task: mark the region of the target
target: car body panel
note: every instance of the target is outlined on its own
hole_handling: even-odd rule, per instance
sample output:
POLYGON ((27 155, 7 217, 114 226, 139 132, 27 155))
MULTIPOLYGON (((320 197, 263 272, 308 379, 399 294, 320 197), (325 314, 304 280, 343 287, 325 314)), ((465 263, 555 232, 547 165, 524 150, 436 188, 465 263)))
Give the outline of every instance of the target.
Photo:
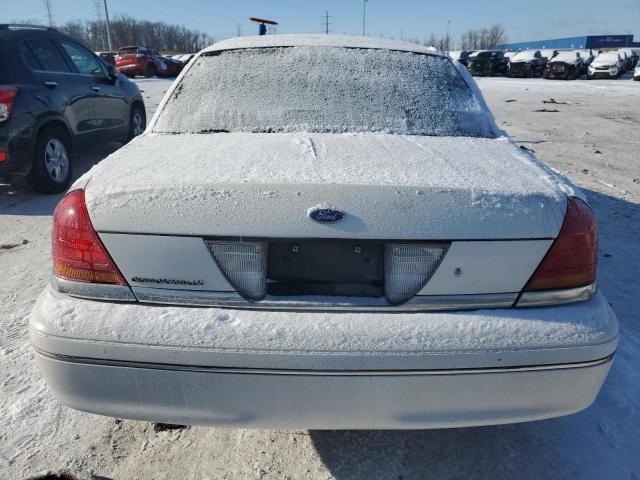
MULTIPOLYGON (((161 235, 140 235, 101 233, 100 238, 131 287, 150 287, 193 291, 197 290, 213 292, 235 292, 234 288, 226 279, 205 244, 204 239, 196 237, 161 235), (160 279, 177 279, 173 282, 161 283, 160 279)), ((427 283, 417 295, 465 295, 516 292, 520 292, 551 245, 552 240, 525 240, 521 241, 457 241, 451 243, 443 260, 427 283), (494 272, 490 277, 485 276, 488 269, 494 272), (456 269, 460 269, 464 274, 455 275, 456 269)))

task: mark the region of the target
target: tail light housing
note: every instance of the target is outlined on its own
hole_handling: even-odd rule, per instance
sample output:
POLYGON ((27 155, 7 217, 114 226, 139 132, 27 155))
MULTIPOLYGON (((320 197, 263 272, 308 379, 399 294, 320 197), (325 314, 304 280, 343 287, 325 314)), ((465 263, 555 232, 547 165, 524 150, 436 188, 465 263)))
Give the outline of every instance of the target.
POLYGON ((268 246, 266 242, 228 242, 206 241, 207 246, 221 270, 232 285, 243 297, 253 300, 261 300, 266 295, 267 281, 267 256, 268 246))
POLYGON ((63 279, 81 282, 118 285, 127 285, 126 281, 109 255, 93 227, 86 207, 84 190, 74 190, 66 195, 58 204, 53 214, 52 247, 53 271, 56 276, 63 279))
POLYGON ((577 288, 594 284, 596 280, 597 258, 597 228, 595 218, 589 206, 578 198, 571 197, 568 201, 564 222, 558 236, 543 260, 525 287, 524 292, 533 292, 577 288))
POLYGON ((9 119, 13 109, 16 96, 18 91, 16 87, 10 86, 0 85, 0 123, 7 121, 9 119))
POLYGON ((444 246, 390 244, 385 246, 385 296, 390 303, 395 304, 403 303, 415 295, 424 287, 435 271, 448 248, 444 246))

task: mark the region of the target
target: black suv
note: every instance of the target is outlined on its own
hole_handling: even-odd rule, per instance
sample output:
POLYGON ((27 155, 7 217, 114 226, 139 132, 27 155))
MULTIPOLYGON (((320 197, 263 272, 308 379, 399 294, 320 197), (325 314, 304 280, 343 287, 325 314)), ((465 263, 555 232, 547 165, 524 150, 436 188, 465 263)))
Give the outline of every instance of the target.
POLYGON ((143 132, 146 126, 146 118, 143 100, 138 87, 75 40, 51 28, 22 25, 4 25, 0 26, 0 178, 16 175, 26 175, 31 186, 37 191, 44 193, 57 193, 67 189, 72 179, 71 152, 106 142, 126 141, 143 132))
MULTIPOLYGON (((541 51, 537 50, 527 50, 520 52, 511 58, 507 74, 510 77, 542 77, 549 59, 543 55, 541 51)), ((554 56, 558 53, 554 51, 552 56, 554 56)))
POLYGON ((481 51, 475 52, 468 57, 468 69, 473 76, 488 76, 505 75, 507 70, 508 63, 508 59, 502 51, 494 50, 485 50, 481 51))

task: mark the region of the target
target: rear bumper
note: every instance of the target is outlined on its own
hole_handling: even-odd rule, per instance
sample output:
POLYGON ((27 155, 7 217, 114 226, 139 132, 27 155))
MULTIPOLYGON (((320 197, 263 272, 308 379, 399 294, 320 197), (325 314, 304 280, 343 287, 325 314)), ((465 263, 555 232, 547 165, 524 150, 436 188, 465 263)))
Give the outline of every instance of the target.
POLYGON ((574 413, 588 407, 594 400, 611 366, 611 357, 594 362, 555 366, 484 370, 376 372, 250 371, 179 366, 91 361, 38 354, 36 358, 52 391, 61 402, 75 409, 117 417, 177 424, 264 428, 343 429, 399 429, 444 428, 502 424, 545 419, 574 413))
POLYGON ((33 152, 35 145, 35 130, 31 122, 31 115, 22 115, 17 113, 5 124, 0 124, 0 151, 7 153, 7 161, 0 163, 0 178, 9 175, 25 175, 29 173, 32 167, 33 156, 33 152))
POLYGON ((73 408, 105 415, 180 424, 322 429, 369 428, 433 428, 498 424, 543 419, 576 412, 591 405, 605 378, 617 345, 618 329, 616 318, 601 293, 581 304, 549 308, 486 310, 467 312, 382 314, 378 313, 274 312, 107 303, 69 297, 46 289, 30 316, 30 333, 40 367, 56 398, 73 408))
POLYGON ((117 67, 117 70, 124 74, 143 74, 145 69, 145 65, 139 64, 130 64, 128 65, 124 65, 117 67))

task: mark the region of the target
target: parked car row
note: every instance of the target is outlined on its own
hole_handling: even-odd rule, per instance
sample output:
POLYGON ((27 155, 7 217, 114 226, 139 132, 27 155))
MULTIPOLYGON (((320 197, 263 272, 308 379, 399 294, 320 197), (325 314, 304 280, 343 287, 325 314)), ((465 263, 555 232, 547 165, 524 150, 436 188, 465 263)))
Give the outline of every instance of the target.
POLYGON ((119 49, 115 58, 115 66, 120 72, 129 77, 141 76, 150 77, 156 76, 163 77, 168 77, 177 76, 183 68, 185 63, 171 57, 163 56, 149 47, 141 46, 127 46, 119 49))
POLYGON ((58 193, 67 190, 73 177, 72 154, 82 149, 118 141, 125 142, 142 133, 146 126, 145 106, 138 86, 117 72, 114 67, 73 39, 51 28, 34 26, 0 24, 0 178, 18 175, 25 176, 34 190, 43 193, 58 193))
POLYGON ((546 79, 561 79, 570 80, 579 78, 586 74, 588 79, 603 78, 618 78, 626 72, 634 69, 638 63, 639 49, 621 49, 613 51, 606 51, 596 55, 589 49, 543 49, 539 50, 525 50, 518 52, 504 52, 500 50, 482 50, 473 52, 463 51, 453 51, 448 53, 450 57, 466 66, 473 76, 491 76, 502 75, 510 77, 522 77, 527 78, 542 77, 546 79))

